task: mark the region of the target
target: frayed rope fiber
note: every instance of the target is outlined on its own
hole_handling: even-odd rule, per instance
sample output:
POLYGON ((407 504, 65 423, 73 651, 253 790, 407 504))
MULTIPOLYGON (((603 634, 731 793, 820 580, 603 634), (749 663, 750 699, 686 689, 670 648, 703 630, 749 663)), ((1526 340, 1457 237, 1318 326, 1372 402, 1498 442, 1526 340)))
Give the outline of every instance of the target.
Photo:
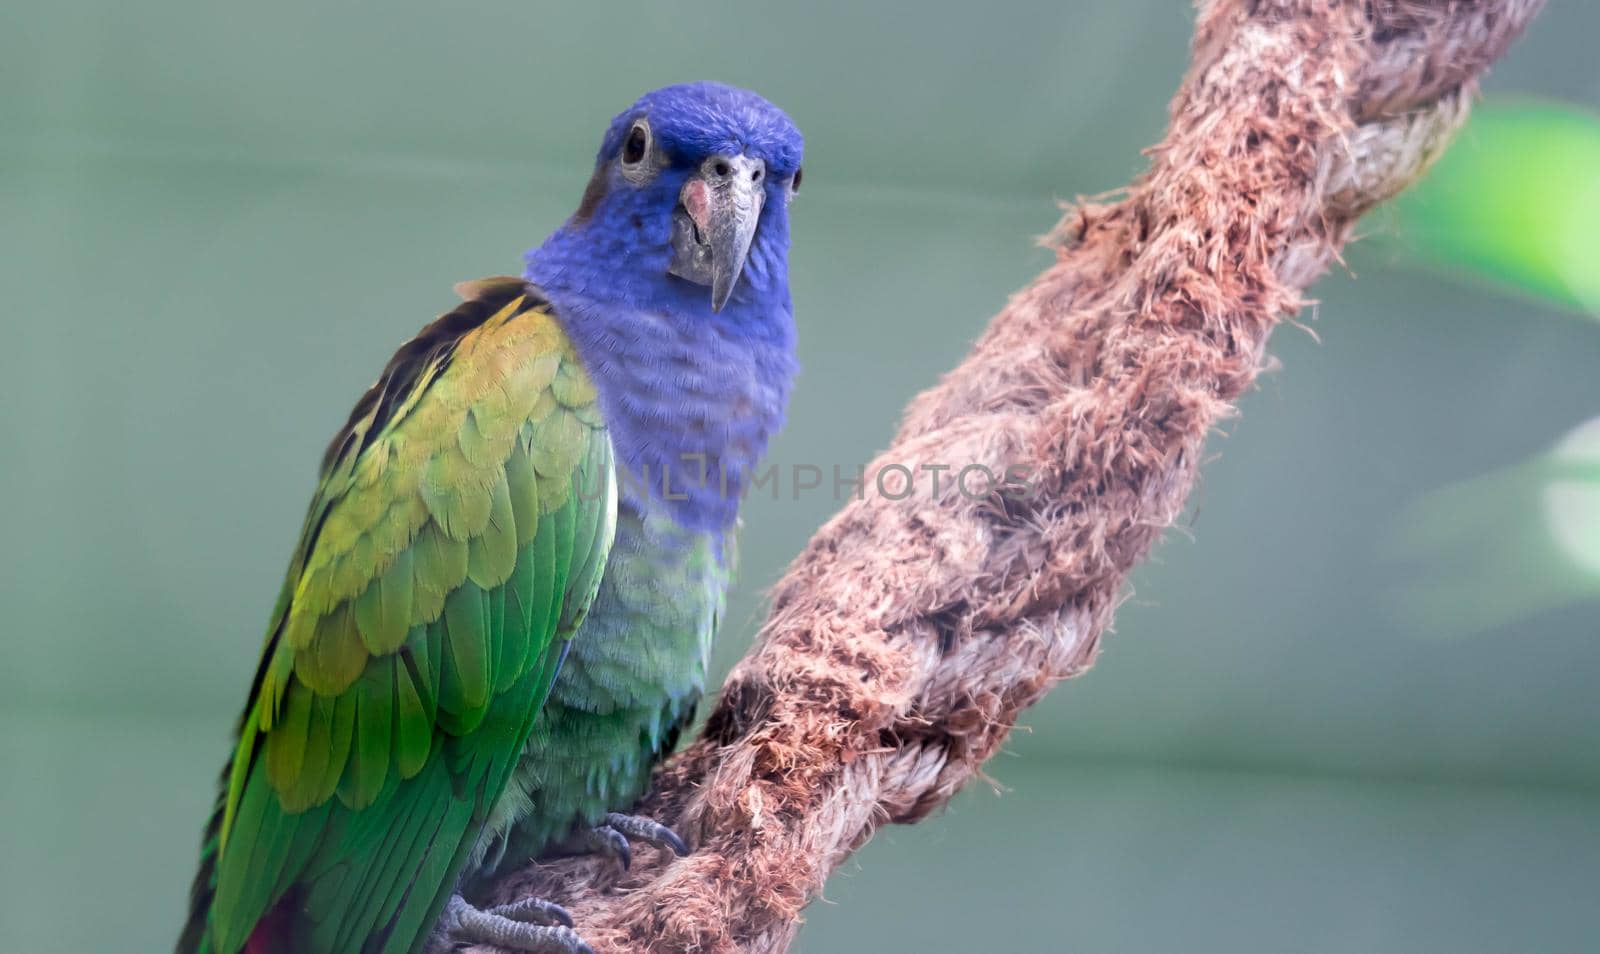
POLYGON ((1050 236, 1059 260, 1007 303, 962 364, 910 405, 898 435, 873 467, 958 461, 1031 474, 1032 494, 973 496, 947 485, 940 494, 865 494, 823 525, 779 582, 759 641, 731 674, 702 735, 662 769, 642 810, 673 826, 693 844, 693 854, 671 862, 644 848, 627 875, 594 858, 533 864, 494 885, 499 902, 537 895, 565 905, 596 952, 776 952, 785 950, 830 872, 884 822, 913 823, 939 808, 997 751, 1021 712, 1062 679, 1089 668, 1131 571, 1179 514, 1195 479, 1205 438, 1262 370, 1269 331, 1303 306, 1302 291, 1333 262, 1360 214, 1414 182, 1464 121, 1477 75, 1507 47, 1541 6, 1540 0, 1212 0, 1199 9, 1191 68, 1171 105, 1168 136, 1149 152, 1151 168, 1116 201, 1076 205, 1050 236))

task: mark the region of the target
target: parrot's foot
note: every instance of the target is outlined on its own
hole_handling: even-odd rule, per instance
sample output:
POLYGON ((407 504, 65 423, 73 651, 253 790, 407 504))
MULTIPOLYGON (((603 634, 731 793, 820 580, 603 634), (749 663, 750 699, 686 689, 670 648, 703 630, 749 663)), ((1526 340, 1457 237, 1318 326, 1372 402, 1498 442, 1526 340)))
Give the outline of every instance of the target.
POLYGON ((485 910, 474 907, 458 894, 453 896, 447 904, 428 950, 432 954, 454 950, 465 944, 484 944, 524 954, 594 954, 573 929, 572 917, 560 906, 552 902, 530 898, 485 910))
POLYGON ((614 858, 623 869, 629 869, 632 860, 630 842, 634 840, 647 842, 681 857, 689 854, 689 849, 682 839, 668 827, 645 817, 612 812, 608 814, 602 824, 578 833, 578 848, 614 858))

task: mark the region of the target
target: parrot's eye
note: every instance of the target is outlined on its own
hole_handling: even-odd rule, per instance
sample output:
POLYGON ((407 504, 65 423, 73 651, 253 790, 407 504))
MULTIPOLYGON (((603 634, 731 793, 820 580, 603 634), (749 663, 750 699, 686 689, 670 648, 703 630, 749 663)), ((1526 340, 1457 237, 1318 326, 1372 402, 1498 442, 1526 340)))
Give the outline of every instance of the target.
POLYGON ((635 123, 630 130, 621 153, 621 163, 626 168, 634 168, 640 166, 644 161, 649 151, 651 135, 648 124, 642 120, 635 123))

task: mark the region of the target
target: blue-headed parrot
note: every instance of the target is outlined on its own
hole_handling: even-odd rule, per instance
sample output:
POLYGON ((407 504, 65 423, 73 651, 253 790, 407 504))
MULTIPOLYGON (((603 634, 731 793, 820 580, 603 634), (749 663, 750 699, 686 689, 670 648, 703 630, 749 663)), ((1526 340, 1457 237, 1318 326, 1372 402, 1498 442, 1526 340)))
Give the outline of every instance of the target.
POLYGON ((624 812, 645 791, 652 766, 667 754, 703 692, 709 651, 730 581, 740 499, 784 416, 797 366, 788 270, 789 206, 801 182, 802 137, 787 115, 756 94, 711 82, 651 91, 611 121, 577 212, 525 257, 524 274, 458 284, 461 302, 400 348, 332 441, 275 609, 203 846, 179 954, 396 954, 467 941, 542 953, 586 950, 563 910, 537 899, 486 911, 469 904, 462 890, 494 867, 573 843, 608 850, 625 861, 630 837, 686 851, 670 829, 624 812))

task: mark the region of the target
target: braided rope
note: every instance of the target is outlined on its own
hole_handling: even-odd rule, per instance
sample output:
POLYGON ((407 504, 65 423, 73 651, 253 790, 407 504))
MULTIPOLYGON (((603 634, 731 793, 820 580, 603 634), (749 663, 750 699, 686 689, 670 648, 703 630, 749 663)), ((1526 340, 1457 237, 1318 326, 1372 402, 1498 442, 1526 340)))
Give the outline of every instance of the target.
POLYGON ((884 822, 914 822, 939 807, 996 751, 1020 713, 1061 679, 1089 668, 1133 567, 1179 514, 1195 478, 1205 436, 1262 369, 1269 331, 1301 307, 1303 290, 1333 262, 1358 215, 1414 182, 1465 119, 1476 76, 1507 47, 1541 6, 1540 0, 1212 0, 1199 11, 1192 67, 1172 104, 1169 135, 1151 151, 1152 167, 1116 202, 1072 207, 1051 236, 1059 261, 1010 300, 960 367, 910 405, 898 437, 868 473, 889 464, 966 462, 1027 472, 1028 495, 866 494, 822 527, 776 588, 770 617, 757 644, 731 675, 703 735, 662 770, 645 810, 674 825, 696 850, 669 865, 648 848, 626 877, 587 859, 532 866, 499 882, 499 899, 542 896, 564 904, 596 951, 783 951, 830 871, 884 822))

